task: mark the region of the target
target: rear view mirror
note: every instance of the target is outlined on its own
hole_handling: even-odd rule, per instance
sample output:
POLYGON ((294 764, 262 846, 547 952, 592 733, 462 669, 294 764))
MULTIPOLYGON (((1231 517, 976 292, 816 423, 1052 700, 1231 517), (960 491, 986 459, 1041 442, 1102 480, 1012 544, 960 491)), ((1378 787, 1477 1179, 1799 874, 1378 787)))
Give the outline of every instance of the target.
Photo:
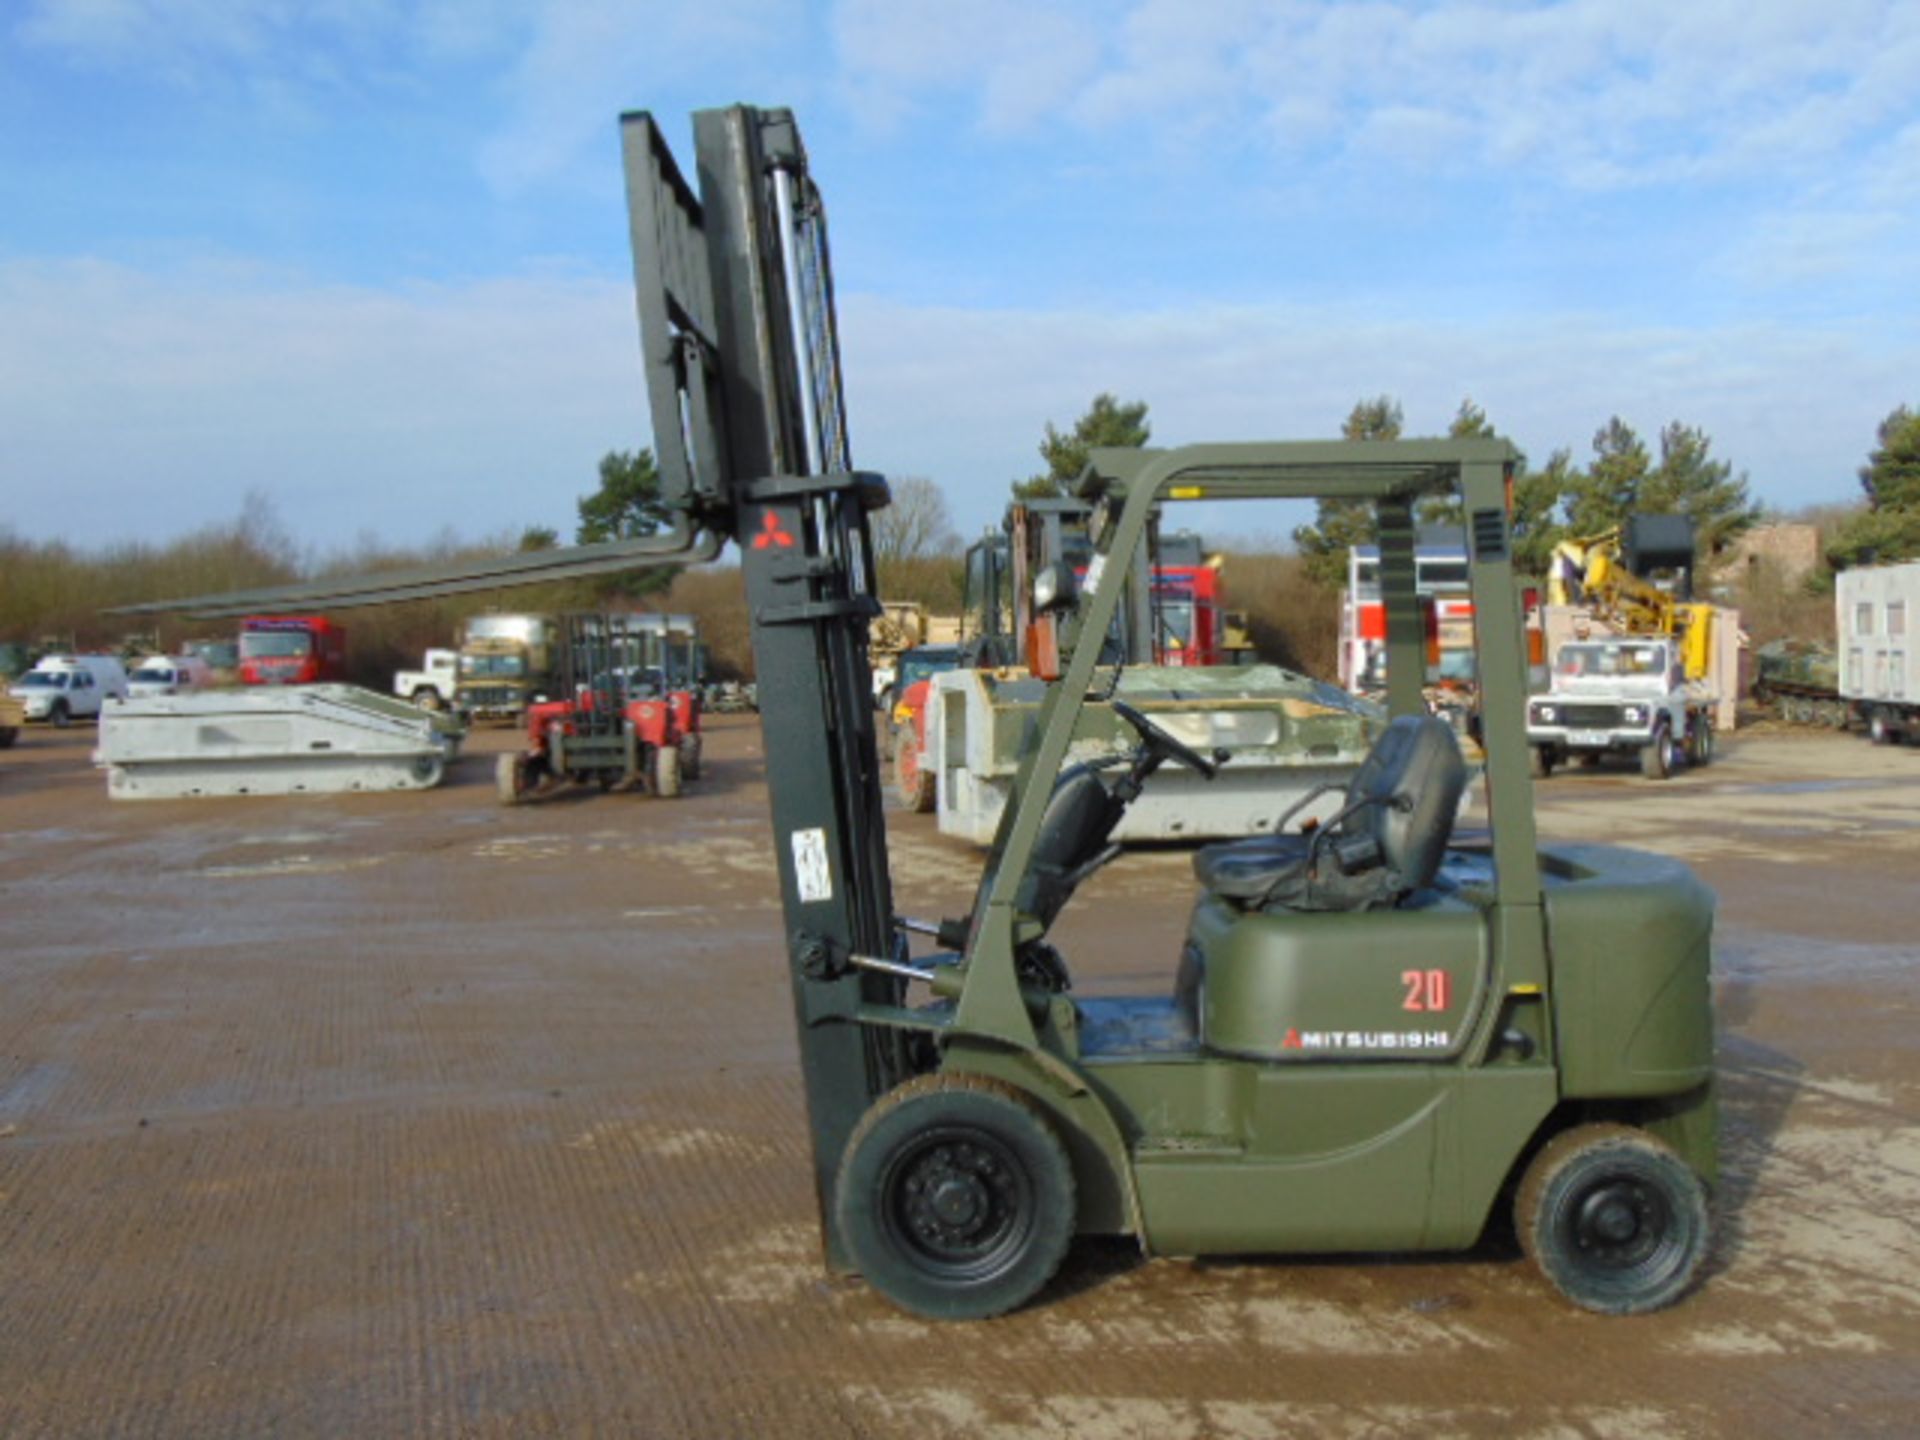
POLYGON ((1074 571, 1065 560, 1055 560, 1040 569, 1033 582, 1032 599, 1034 613, 1038 616, 1054 615, 1072 610, 1077 602, 1077 584, 1074 571))

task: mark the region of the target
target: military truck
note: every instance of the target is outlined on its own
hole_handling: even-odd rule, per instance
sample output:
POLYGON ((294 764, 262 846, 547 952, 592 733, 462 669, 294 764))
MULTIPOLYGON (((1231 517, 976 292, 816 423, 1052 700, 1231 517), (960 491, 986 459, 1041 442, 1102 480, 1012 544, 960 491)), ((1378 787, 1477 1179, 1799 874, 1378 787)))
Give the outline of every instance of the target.
POLYGON ((551 698, 557 618, 546 614, 486 613, 467 620, 459 652, 454 708, 473 719, 520 719, 531 705, 551 698))
POLYGON ((1839 659, 1834 647, 1824 642, 1784 639, 1762 646, 1754 653, 1753 699, 1772 708, 1779 718, 1794 724, 1846 729, 1850 720, 1850 706, 1839 694, 1839 659))

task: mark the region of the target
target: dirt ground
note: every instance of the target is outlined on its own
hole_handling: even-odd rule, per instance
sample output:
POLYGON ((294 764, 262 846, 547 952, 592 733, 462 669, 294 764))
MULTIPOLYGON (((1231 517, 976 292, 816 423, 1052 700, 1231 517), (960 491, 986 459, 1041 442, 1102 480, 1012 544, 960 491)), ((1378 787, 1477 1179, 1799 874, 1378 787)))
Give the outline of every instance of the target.
MULTIPOLYGON (((1673 1311, 1624 1321, 1576 1313, 1497 1243, 1462 1257, 1140 1263, 1123 1246, 1082 1246, 1036 1305, 970 1328, 927 1325, 820 1269, 756 729, 751 716, 715 725, 708 776, 678 802, 592 793, 508 811, 493 803, 489 731, 441 789, 425 794, 111 804, 88 760, 92 731, 30 731, 0 765, 0 1436, 375 1436, 948 1437, 1565 1436, 1914 1434, 1920 1423, 1920 755, 1832 735, 1761 734, 1727 742, 1715 767, 1655 787, 1626 772, 1560 774, 1540 787, 1542 833, 1636 844, 1686 857, 1721 896, 1717 963, 1726 1151, 1719 1250, 1701 1290, 1673 1311)), ((1192 886, 1186 854, 1156 851, 1122 861, 1070 910, 1058 935, 1086 989, 1167 986, 1192 886)), ((965 905, 973 855, 917 816, 891 817, 900 906, 930 916, 965 905)))

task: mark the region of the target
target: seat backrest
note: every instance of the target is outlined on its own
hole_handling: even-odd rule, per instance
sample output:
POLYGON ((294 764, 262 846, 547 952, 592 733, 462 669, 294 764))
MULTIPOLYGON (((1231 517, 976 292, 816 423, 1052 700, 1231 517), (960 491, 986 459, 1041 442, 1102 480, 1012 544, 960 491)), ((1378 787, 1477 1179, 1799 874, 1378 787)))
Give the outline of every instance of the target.
POLYGON ((1399 716, 1390 722, 1347 788, 1347 806, 1361 805, 1342 826, 1343 831, 1370 835, 1378 845, 1384 866, 1398 875, 1404 893, 1431 884, 1444 854, 1466 784, 1466 767, 1453 732, 1444 720, 1428 716, 1399 716))
POLYGON ((1063 772, 1050 797, 1029 862, 1029 871, 1015 900, 1018 910, 1049 928, 1072 893, 1071 876, 1106 847, 1126 808, 1101 777, 1098 767, 1082 763, 1063 772))

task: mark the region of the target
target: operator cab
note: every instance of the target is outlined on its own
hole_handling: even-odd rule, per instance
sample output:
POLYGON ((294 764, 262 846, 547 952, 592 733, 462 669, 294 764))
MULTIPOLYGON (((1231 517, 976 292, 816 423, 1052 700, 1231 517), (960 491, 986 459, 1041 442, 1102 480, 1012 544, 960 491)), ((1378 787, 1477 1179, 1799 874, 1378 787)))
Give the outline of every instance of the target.
MULTIPOLYGON (((970 926, 941 926, 941 938, 976 964, 995 893, 1011 897, 1013 968, 1029 1013, 1041 1025, 1064 1004, 1080 1063, 1128 1066, 1149 1053, 1162 1062, 1343 1060, 1377 1064, 1445 1059, 1462 1052, 1490 994, 1495 868, 1483 841, 1449 852, 1469 775, 1454 728, 1426 712, 1420 689, 1428 661, 1414 587, 1400 582, 1406 559, 1396 554, 1390 607, 1414 617, 1381 652, 1389 681, 1400 668, 1415 680, 1388 691, 1397 711, 1348 780, 1317 788, 1274 819, 1270 833, 1206 846, 1192 856, 1197 887, 1172 986, 1158 996, 1071 995, 1066 963, 1047 940, 1065 906, 1091 877, 1122 854, 1114 840, 1130 805, 1169 761, 1213 779, 1226 755, 1198 753, 1107 687, 1104 695, 1079 692, 1084 704, 1102 704, 1134 731, 1137 743, 1125 752, 1061 767, 1027 840, 1010 810, 983 876, 970 926), (1006 888, 1004 872, 1018 867, 1018 882, 1006 888)), ((1036 575, 1030 600, 1028 646, 1035 673, 1052 680, 1080 667, 1079 641, 1103 634, 1108 618, 1091 611, 1071 569, 1055 565, 1036 575)), ((1050 702, 1064 707, 1076 699, 1069 679, 1050 702)), ((1107 536, 1108 547, 1126 554, 1132 540, 1107 536)))

